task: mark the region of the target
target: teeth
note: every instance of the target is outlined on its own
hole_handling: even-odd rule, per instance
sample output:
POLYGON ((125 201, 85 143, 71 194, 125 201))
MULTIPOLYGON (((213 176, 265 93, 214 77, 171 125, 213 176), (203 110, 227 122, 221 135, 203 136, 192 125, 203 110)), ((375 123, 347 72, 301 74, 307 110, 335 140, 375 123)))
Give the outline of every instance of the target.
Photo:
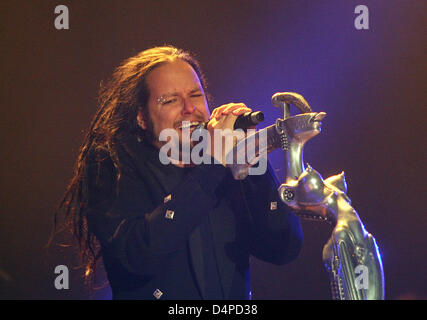
POLYGON ((184 122, 179 127, 178 125, 178 129, 191 128, 189 127, 197 126, 201 123, 197 121, 190 122, 186 121, 184 122))

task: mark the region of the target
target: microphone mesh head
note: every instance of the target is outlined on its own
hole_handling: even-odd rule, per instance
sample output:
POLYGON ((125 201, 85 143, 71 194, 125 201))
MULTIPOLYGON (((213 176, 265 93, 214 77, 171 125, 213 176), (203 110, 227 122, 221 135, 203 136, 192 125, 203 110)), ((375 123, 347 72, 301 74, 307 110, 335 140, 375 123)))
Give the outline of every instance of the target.
POLYGON ((251 116, 253 122, 258 124, 259 123, 263 121, 264 121, 264 114, 260 111, 256 111, 258 112, 253 112, 251 116))

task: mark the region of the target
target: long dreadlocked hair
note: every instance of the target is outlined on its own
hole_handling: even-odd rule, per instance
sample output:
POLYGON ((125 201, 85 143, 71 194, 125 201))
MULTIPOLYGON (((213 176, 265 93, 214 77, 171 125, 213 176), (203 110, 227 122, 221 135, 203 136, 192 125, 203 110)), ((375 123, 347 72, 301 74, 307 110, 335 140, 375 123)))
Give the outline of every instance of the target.
MULTIPOLYGON (((77 249, 85 269, 84 276, 85 280, 91 279, 96 268, 96 264, 100 256, 100 247, 95 237, 88 229, 88 225, 86 213, 88 199, 87 194, 87 159, 90 149, 100 147, 107 150, 116 167, 118 162, 116 146, 139 128, 137 124, 137 113, 141 110, 146 119, 150 119, 147 106, 150 93, 146 83, 146 77, 155 68, 165 63, 181 59, 190 64, 200 79, 203 88, 206 92, 206 80, 200 69, 198 61, 188 52, 171 46, 161 46, 152 48, 141 52, 135 56, 124 61, 120 66, 116 68, 111 77, 105 84, 101 83, 98 100, 99 106, 87 130, 75 164, 73 176, 54 214, 54 224, 52 233, 48 245, 49 247, 55 235, 64 231, 69 231, 77 243, 77 249), (60 229, 58 223, 59 217, 63 218, 60 229)), ((116 179, 121 178, 118 170, 116 179)), ((150 134, 149 128, 145 134, 150 134)))

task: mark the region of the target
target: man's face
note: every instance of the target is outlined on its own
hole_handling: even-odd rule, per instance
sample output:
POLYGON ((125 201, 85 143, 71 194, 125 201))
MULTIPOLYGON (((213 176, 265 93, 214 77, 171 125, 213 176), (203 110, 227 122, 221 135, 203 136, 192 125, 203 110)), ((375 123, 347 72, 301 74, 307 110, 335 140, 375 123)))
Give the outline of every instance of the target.
MULTIPOLYGON (((190 121, 193 129, 198 123, 206 122, 210 116, 206 97, 199 79, 193 68, 185 61, 179 59, 172 62, 161 65, 150 72, 146 79, 146 83, 150 93, 148 104, 148 112, 152 122, 154 138, 153 144, 159 148, 166 142, 160 142, 158 138, 162 129, 175 129, 178 133, 182 143, 182 121, 190 121)), ((143 130, 147 130, 147 122, 141 111, 138 115, 138 121, 143 130)))

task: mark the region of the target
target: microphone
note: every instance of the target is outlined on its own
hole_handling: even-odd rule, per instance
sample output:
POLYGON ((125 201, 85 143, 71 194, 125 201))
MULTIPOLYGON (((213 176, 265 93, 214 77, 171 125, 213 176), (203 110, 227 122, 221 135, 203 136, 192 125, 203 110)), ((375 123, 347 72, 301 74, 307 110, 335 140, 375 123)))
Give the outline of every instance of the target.
MULTIPOLYGON (((247 112, 243 114, 238 116, 234 124, 234 130, 239 129, 246 129, 252 126, 254 126, 264 121, 264 114, 260 111, 256 111, 254 112, 247 112)), ((206 128, 209 121, 206 122, 199 125, 200 130, 201 129, 205 129, 206 128)))
POLYGON ((238 116, 234 124, 234 129, 246 129, 252 126, 254 126, 264 121, 264 114, 260 111, 257 111, 253 112, 247 112, 243 114, 238 116))

